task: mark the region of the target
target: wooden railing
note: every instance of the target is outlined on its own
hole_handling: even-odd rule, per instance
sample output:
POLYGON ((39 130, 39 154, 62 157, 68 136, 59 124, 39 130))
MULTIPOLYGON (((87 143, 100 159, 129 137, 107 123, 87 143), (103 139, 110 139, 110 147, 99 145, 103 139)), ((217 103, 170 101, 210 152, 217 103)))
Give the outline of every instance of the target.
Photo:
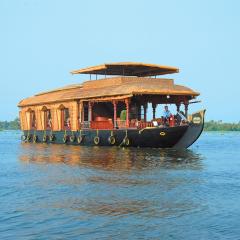
POLYGON ((129 124, 128 128, 125 120, 117 120, 115 126, 114 123, 110 120, 106 120, 104 121, 90 121, 92 122, 86 121, 80 124, 80 129, 111 129, 118 128, 116 129, 133 128, 142 129, 148 127, 153 127, 154 125, 153 121, 146 122, 142 121, 133 121, 133 120, 129 122, 129 124))
POLYGON ((113 124, 111 120, 106 120, 104 121, 91 121, 91 124, 90 125, 91 129, 112 129, 114 128, 113 124))
POLYGON ((127 125, 125 120, 117 120, 116 123, 115 127, 116 126, 118 128, 126 128, 127 125))
POLYGON ((138 128, 142 129, 148 127, 152 127, 153 125, 153 123, 151 122, 145 122, 139 121, 138 124, 138 128))
MULTIPOLYGON (((142 128, 154 126, 152 124, 152 122, 146 122, 134 120, 130 120, 132 121, 129 121, 129 125, 128 127, 131 128, 140 128, 140 129, 142 128)), ((116 125, 117 128, 127 128, 127 126, 126 121, 124 120, 117 120, 116 125)))
POLYGON ((80 129, 89 129, 90 127, 90 121, 85 121, 81 123, 80 124, 80 129))

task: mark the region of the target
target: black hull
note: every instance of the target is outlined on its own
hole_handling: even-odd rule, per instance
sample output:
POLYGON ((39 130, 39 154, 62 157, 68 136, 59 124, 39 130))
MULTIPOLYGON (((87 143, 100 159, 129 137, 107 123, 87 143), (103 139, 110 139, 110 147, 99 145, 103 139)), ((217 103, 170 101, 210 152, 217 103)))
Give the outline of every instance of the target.
POLYGON ((133 129, 99 130, 93 130, 89 129, 78 131, 33 131, 35 130, 28 131, 24 131, 24 136, 22 140, 25 142, 44 143, 59 144, 87 146, 116 146, 139 147, 168 148, 186 148, 193 144, 199 137, 203 129, 204 121, 204 113, 199 115, 200 111, 197 116, 197 117, 201 116, 201 122, 196 124, 192 122, 188 125, 162 128, 158 127, 141 129, 143 130, 133 129), (109 140, 110 136, 112 136, 112 142, 109 140))
POLYGON ((205 111, 207 110, 202 110, 191 115, 192 121, 191 121, 187 130, 183 136, 178 143, 174 145, 175 150, 176 149, 180 149, 187 148, 193 144, 200 136, 204 128, 204 123, 205 111), (196 120, 193 119, 197 119, 197 123, 196 120))
POLYGON ((30 136, 30 139, 24 141, 42 143, 65 144, 70 145, 97 146, 121 146, 144 147, 149 147, 166 148, 173 147, 181 138, 187 130, 188 126, 181 126, 183 127, 163 128, 152 128, 141 130, 133 129, 123 130, 125 129, 113 130, 84 130, 75 132, 69 131, 24 131, 24 136, 30 136), (114 137, 115 142, 110 143, 109 139, 110 135, 114 137), (50 137, 51 135, 55 137, 51 142, 50 137), (129 142, 124 141, 128 137, 129 142), (100 138, 98 143, 96 137, 100 138), (37 135, 37 139, 33 137, 37 135), (81 143, 80 140, 80 136, 81 138, 81 143))

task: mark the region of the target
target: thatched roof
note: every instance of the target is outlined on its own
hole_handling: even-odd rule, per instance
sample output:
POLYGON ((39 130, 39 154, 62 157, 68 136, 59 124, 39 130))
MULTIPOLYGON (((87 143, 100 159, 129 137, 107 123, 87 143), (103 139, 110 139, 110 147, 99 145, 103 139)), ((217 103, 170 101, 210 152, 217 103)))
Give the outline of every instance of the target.
POLYGON ((72 85, 46 92, 38 94, 32 97, 24 99, 19 103, 19 107, 28 106, 58 102, 62 102, 75 99, 87 100, 88 99, 118 99, 128 97, 135 95, 175 95, 188 96, 192 98, 199 95, 199 93, 194 91, 189 88, 179 85, 175 85, 172 79, 151 78, 133 77, 114 77, 100 80, 96 80, 88 81, 78 85, 72 85))
POLYGON ((89 74, 110 75, 131 76, 145 77, 150 76, 154 76, 166 74, 177 73, 179 72, 179 69, 175 67, 165 66, 154 64, 139 63, 133 62, 121 62, 119 63, 108 63, 96 66, 94 66, 77 70, 72 71, 71 73, 74 74, 89 74))

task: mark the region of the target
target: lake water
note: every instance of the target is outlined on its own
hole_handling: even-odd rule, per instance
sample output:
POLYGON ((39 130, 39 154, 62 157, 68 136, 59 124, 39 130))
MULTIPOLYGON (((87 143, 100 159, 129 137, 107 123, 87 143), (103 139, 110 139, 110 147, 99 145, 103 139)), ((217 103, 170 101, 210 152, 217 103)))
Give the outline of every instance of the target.
POLYGON ((126 149, 106 147, 89 147, 36 144, 23 144, 19 141, 21 133, 17 131, 0 132, 0 239, 128 239, 240 239, 240 133, 203 133, 200 139, 189 149, 184 151, 153 149, 126 149))

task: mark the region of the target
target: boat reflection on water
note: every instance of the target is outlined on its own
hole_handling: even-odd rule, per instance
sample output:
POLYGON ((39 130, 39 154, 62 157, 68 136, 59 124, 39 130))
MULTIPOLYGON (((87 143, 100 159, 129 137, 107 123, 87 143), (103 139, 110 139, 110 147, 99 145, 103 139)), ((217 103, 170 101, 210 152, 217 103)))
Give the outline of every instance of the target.
POLYGON ((44 193, 53 192, 56 194, 51 195, 51 204, 48 202, 41 203, 41 208, 46 209, 51 208, 63 210, 67 212, 72 211, 89 216, 98 216, 103 215, 107 216, 140 215, 146 217, 150 220, 155 217, 174 217, 203 208, 201 202, 196 198, 197 190, 201 184, 202 180, 197 173, 201 171, 202 167, 202 156, 190 150, 179 151, 171 149, 151 149, 100 147, 84 147, 57 145, 31 144, 21 144, 21 153, 19 157, 22 163, 29 164, 34 167, 26 168, 29 175, 29 181, 40 183, 44 193), (44 167, 35 167, 43 164, 44 167))
POLYGON ((142 170, 152 168, 182 168, 197 169, 201 168, 201 161, 203 157, 199 154, 187 149, 180 150, 170 149, 135 148, 91 147, 68 146, 62 145, 22 144, 22 149, 20 157, 20 160, 24 162, 47 163, 60 163, 64 164, 89 167, 100 168, 106 170, 129 170, 133 169, 142 170))

